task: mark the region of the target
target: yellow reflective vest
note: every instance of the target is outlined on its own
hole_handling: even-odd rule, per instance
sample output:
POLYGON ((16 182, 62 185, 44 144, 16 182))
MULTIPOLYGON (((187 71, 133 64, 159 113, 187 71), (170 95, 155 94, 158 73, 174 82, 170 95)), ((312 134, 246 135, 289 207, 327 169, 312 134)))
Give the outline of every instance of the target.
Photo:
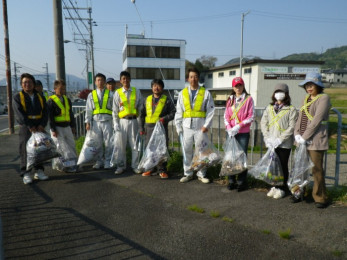
POLYGON ((43 95, 45 98, 47 102, 49 98, 50 97, 47 91, 43 91, 43 95))
POLYGON ((65 105, 64 106, 60 99, 57 95, 53 95, 49 97, 51 98, 60 109, 61 110, 61 114, 59 116, 55 116, 54 119, 55 122, 69 122, 71 121, 70 116, 70 106, 67 98, 64 94, 63 96, 64 102, 65 105))
MULTIPOLYGON (((43 103, 43 99, 39 93, 36 93, 36 95, 37 95, 41 105, 41 111, 39 115, 28 115, 28 118, 31 119, 41 119, 42 117, 42 111, 44 106, 43 103)), ((20 101, 24 111, 27 112, 26 104, 25 101, 25 97, 23 91, 20 91, 19 93, 20 97, 20 101)))
POLYGON ((136 104, 136 89, 135 87, 131 87, 130 102, 128 102, 128 100, 126 96, 123 91, 123 88, 121 88, 117 89, 117 91, 123 104, 123 110, 118 113, 119 118, 123 118, 126 116, 137 116, 137 111, 135 106, 136 104))
POLYGON ((189 92, 188 88, 183 89, 182 93, 184 109, 183 116, 183 118, 202 118, 206 117, 206 113, 205 111, 201 111, 204 98, 205 94, 205 88, 201 86, 199 90, 198 90, 195 102, 193 109, 191 107, 189 92))
POLYGON ((145 123, 156 123, 159 119, 159 117, 165 105, 167 98, 167 96, 166 95, 162 95, 159 100, 153 114, 152 107, 153 109, 153 95, 151 95, 147 97, 146 102, 146 112, 145 123))
POLYGON ((112 110, 107 109, 107 104, 109 96, 109 90, 107 89, 105 89, 104 92, 102 104, 101 109, 100 106, 97 94, 97 90, 93 90, 92 93, 93 100, 94 102, 95 108, 93 111, 93 115, 98 114, 108 114, 112 115, 112 110))

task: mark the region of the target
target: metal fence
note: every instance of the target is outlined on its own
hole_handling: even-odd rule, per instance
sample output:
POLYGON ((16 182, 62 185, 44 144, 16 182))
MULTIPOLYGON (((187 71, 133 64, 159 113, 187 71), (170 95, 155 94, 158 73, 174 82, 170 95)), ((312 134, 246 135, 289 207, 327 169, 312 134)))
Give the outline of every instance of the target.
MULTIPOLYGON (((254 165, 257 161, 263 154, 264 143, 260 128, 260 123, 261 117, 265 108, 255 108, 255 119, 251 126, 248 158, 250 167, 254 165), (257 151, 255 154, 255 147, 257 151)), ((212 125, 209 131, 211 142, 215 144, 218 149, 221 150, 226 140, 226 134, 224 120, 224 113, 225 107, 217 107, 212 121, 212 125)), ((338 119, 337 132, 337 145, 335 163, 335 176, 326 176, 326 178, 334 180, 334 185, 337 186, 339 181, 340 165, 343 164, 347 164, 347 162, 341 161, 341 136, 343 127, 342 122, 342 114, 336 109, 332 107, 331 111, 336 114, 338 119)), ((85 126, 84 122, 85 116, 85 106, 73 106, 73 110, 75 115, 77 137, 85 135, 85 126)), ((180 144, 174 123, 172 120, 169 124, 169 137, 170 141, 169 148, 173 150, 180 151, 180 144)), ((326 172, 327 166, 327 153, 325 153, 324 169, 326 172)), ((292 154, 290 159, 292 162, 292 154)))

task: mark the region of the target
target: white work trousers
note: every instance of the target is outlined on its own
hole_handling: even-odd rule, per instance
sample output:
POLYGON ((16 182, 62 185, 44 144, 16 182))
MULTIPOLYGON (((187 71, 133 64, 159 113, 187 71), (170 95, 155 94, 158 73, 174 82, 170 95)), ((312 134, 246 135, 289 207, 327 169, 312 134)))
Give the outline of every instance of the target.
POLYGON ((138 151, 134 149, 134 145, 136 141, 136 136, 138 133, 138 124, 137 119, 130 119, 132 120, 124 119, 119 119, 120 125, 121 136, 122 140, 120 150, 121 157, 120 158, 120 164, 119 166, 117 165, 118 168, 126 168, 126 148, 128 142, 132 152, 132 161, 131 166, 133 169, 137 169, 138 163, 138 151))
POLYGON ((98 153, 96 162, 102 165, 110 165, 111 156, 112 156, 113 147, 113 143, 111 139, 113 132, 112 120, 108 120, 106 121, 92 121, 92 123, 91 130, 95 133, 98 138, 100 143, 105 145, 104 148, 105 146, 104 157, 103 154, 103 149, 101 149, 99 155, 98 153))
MULTIPOLYGON (((193 145, 195 144, 196 140, 195 133, 196 135, 197 131, 201 131, 201 127, 197 129, 194 129, 183 127, 184 148, 186 159, 187 160, 183 163, 184 173, 185 176, 192 176, 193 172, 189 170, 191 167, 193 157, 194 153, 193 145)), ((197 172, 197 176, 200 177, 205 177, 206 172, 206 168, 203 169, 197 172)))
POLYGON ((57 136, 57 138, 53 136, 51 131, 51 136, 54 142, 57 146, 58 148, 59 144, 61 146, 63 150, 63 154, 62 155, 64 159, 77 159, 76 149, 75 144, 74 136, 72 132, 71 127, 60 127, 56 126, 57 136))

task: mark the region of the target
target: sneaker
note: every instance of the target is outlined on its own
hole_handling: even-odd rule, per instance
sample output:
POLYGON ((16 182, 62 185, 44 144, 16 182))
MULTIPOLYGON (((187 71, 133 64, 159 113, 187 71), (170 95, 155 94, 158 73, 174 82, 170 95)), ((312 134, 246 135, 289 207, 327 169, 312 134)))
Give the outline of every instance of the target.
POLYGON ((151 176, 151 171, 147 171, 141 174, 143 175, 141 176, 146 177, 151 176))
POLYGON ((122 168, 117 168, 115 172, 116 175, 122 174, 124 171, 124 169, 122 168))
POLYGON ((44 174, 43 170, 39 169, 34 175, 34 179, 37 180, 42 180, 40 181, 47 180, 49 177, 48 176, 44 174))
POLYGON ((168 178, 168 174, 164 172, 162 172, 159 174, 162 179, 167 179, 168 178))
POLYGON ((208 178, 204 177, 198 177, 198 180, 205 184, 208 184, 210 181, 208 178))
POLYGON ((276 188, 274 187, 273 186, 267 194, 268 197, 273 197, 275 193, 276 188))
POLYGON ((324 208, 328 207, 329 203, 327 202, 324 203, 316 202, 315 203, 316 208, 324 209, 324 208))
POLYGON ((275 189, 273 197, 275 199, 279 199, 284 197, 285 193, 283 190, 279 189, 275 189))
POLYGON ((102 168, 102 163, 100 162, 96 162, 93 166, 92 168, 94 169, 98 169, 102 168))
POLYGON ((180 179, 180 182, 183 183, 189 182, 189 181, 193 179, 193 176, 187 175, 189 176, 185 176, 180 179))
POLYGON ((32 178, 31 178, 29 173, 25 173, 23 177, 23 182, 25 185, 28 184, 32 183, 32 178))
POLYGON ((142 172, 142 171, 136 168, 136 169, 133 168, 134 173, 137 174, 141 174, 142 172))
POLYGON ((111 163, 105 163, 104 165, 104 169, 111 169, 112 168, 110 164, 111 163))

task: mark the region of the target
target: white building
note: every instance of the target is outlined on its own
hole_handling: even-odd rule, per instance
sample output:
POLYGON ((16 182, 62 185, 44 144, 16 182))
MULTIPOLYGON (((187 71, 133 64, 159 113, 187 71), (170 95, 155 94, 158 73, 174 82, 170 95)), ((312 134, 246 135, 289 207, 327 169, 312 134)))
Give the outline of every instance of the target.
POLYGON ((127 34, 123 50, 123 70, 127 70, 131 75, 132 80, 131 85, 142 90, 149 90, 151 87, 150 83, 155 78, 164 79, 165 89, 180 90, 184 87, 185 81, 185 40, 165 39, 146 38, 142 35, 127 34))
POLYGON ((322 71, 322 76, 324 80, 325 81, 331 83, 347 83, 347 69, 337 69, 335 70, 326 70, 322 71))
MULTIPOLYGON (((243 62, 242 73, 242 77, 245 83, 245 87, 247 91, 253 98, 257 107, 265 107, 270 103, 274 87, 277 83, 286 83, 289 87, 289 91, 292 101, 292 105, 299 107, 306 93, 304 89, 298 86, 299 83, 304 80, 307 72, 320 72, 320 67, 325 62, 319 61, 298 61, 270 60, 255 59, 243 62)), ((218 105, 218 101, 225 101, 230 94, 232 79, 240 75, 239 63, 225 66, 215 67, 206 72, 204 85, 212 94, 218 105)))

